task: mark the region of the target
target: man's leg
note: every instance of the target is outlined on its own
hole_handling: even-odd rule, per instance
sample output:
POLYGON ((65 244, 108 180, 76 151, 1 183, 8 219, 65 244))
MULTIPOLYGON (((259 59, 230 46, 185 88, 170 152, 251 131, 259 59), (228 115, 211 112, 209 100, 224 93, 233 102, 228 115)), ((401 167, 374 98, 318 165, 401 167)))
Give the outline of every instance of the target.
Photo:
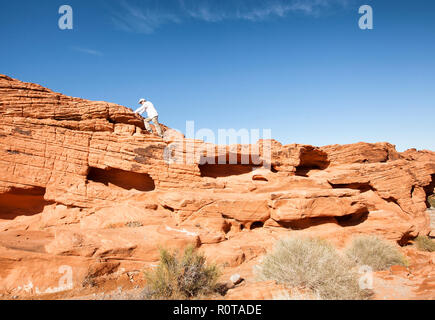
POLYGON ((148 118, 144 119, 144 122, 146 130, 150 133, 153 133, 152 129, 149 123, 152 119, 151 118, 148 118))
POLYGON ((154 117, 152 120, 155 126, 157 132, 160 137, 163 137, 163 135, 161 127, 158 121, 158 117, 154 117))

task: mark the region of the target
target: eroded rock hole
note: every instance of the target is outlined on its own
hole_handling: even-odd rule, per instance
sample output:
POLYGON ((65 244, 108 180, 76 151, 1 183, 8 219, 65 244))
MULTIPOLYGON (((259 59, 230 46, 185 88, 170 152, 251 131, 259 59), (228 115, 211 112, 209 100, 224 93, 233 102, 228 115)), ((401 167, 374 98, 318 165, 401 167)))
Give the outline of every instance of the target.
POLYGON ((250 227, 250 231, 251 230, 259 228, 263 228, 264 224, 264 223, 260 221, 255 221, 257 222, 253 222, 250 227))
POLYGON ((252 178, 253 181, 255 181, 268 182, 268 179, 265 177, 261 175, 254 175, 252 178))
POLYGON ((336 184, 330 183, 331 186, 335 189, 353 189, 358 190, 362 192, 373 191, 377 191, 368 183, 359 183, 341 184, 336 184))
POLYGON ((162 206, 162 207, 167 210, 171 212, 175 212, 175 209, 169 206, 165 205, 162 206))
POLYGON ((435 174, 431 175, 431 182, 428 186, 424 187, 424 190, 426 194, 426 204, 428 208, 433 207, 435 208, 435 174))
POLYGON ((401 238, 397 242, 399 246, 403 247, 409 245, 412 239, 416 238, 412 236, 410 231, 409 231, 405 233, 404 233, 401 238))
POLYGON ((214 178, 245 174, 253 171, 255 167, 253 165, 231 164, 206 164, 202 165, 198 165, 201 173, 201 177, 210 177, 214 178))
POLYGON ((369 213, 367 210, 361 212, 342 216, 338 217, 334 217, 339 225, 343 227, 356 226, 362 223, 367 220, 369 213))
POLYGON ((46 192, 46 189, 41 187, 34 187, 29 189, 13 188, 7 193, 0 194, 0 219, 11 220, 15 219, 18 216, 29 216, 37 214, 43 211, 45 206, 53 204, 55 202, 47 201, 43 198, 46 192))
POLYGON ((300 166, 296 167, 295 175, 304 177, 308 177, 310 172, 314 170, 322 170, 322 167, 316 166, 300 166))
POLYGON ((301 230, 320 225, 330 223, 336 223, 336 220, 332 217, 314 217, 312 218, 305 218, 288 222, 278 221, 277 222, 281 227, 292 230, 301 230))
POLYGON ((154 181, 151 176, 145 173, 139 173, 131 172, 119 169, 110 168, 105 170, 97 168, 91 167, 88 172, 87 179, 94 182, 101 183, 109 187, 117 187, 128 190, 132 190, 132 189, 145 192, 151 191, 155 189, 155 185, 154 181))
POLYGON ((310 171, 317 170, 323 170, 327 168, 330 163, 327 154, 319 149, 310 147, 302 151, 300 157, 300 164, 296 168, 295 175, 307 177, 310 171))
POLYGON ((383 198, 384 200, 390 203, 393 203, 400 207, 400 205, 398 201, 398 200, 393 197, 388 197, 390 198, 383 198))
POLYGON ((201 159, 201 163, 199 167, 202 177, 213 177, 211 178, 226 177, 236 175, 240 175, 252 172, 252 171, 264 164, 259 162, 258 156, 253 155, 241 154, 235 154, 229 153, 223 156, 215 157, 205 157, 201 159))

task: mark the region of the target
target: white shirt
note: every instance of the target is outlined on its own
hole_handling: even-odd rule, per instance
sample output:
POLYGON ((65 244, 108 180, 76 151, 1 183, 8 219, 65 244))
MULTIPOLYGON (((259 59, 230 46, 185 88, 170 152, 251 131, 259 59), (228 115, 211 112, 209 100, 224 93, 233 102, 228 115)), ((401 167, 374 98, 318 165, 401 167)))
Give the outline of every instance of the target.
POLYGON ((149 119, 150 117, 151 119, 158 116, 158 114, 153 104, 149 101, 148 101, 144 103, 143 103, 141 107, 140 107, 134 112, 142 115, 146 110, 149 119))

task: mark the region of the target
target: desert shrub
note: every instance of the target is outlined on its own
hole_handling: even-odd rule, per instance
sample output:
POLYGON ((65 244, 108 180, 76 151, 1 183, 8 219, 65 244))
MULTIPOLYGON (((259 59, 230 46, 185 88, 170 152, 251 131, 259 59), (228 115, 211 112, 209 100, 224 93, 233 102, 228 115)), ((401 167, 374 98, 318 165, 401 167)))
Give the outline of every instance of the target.
POLYGON ((346 254, 351 261, 353 261, 359 265, 366 265, 371 267, 374 271, 385 270, 394 265, 399 265, 406 266, 407 262, 405 258, 398 248, 392 244, 375 236, 359 236, 354 238, 350 246, 346 250, 346 254))
POLYGON ((280 283, 289 285, 293 287, 297 287, 310 289, 314 295, 322 299, 343 299, 347 300, 356 299, 366 299, 370 297, 370 292, 360 289, 358 281, 358 275, 353 271, 351 265, 346 258, 340 256, 334 248, 325 241, 317 239, 305 238, 292 238, 279 241, 276 246, 274 252, 265 256, 262 262, 258 267, 258 274, 261 280, 275 280, 280 283))
POLYGON ((415 243, 418 249, 423 251, 434 252, 435 250, 435 241, 433 240, 427 236, 419 236, 415 239, 415 243))
POLYGON ((219 271, 216 265, 206 265, 206 260, 204 256, 200 254, 192 247, 187 247, 182 255, 175 252, 170 252, 164 249, 160 249, 160 261, 156 269, 146 272, 147 286, 146 290, 148 298, 159 299, 187 299, 206 295, 214 292, 217 286, 217 280, 219 276, 219 271))
POLYGON ((432 195, 428 197, 428 201, 431 207, 434 208, 435 208, 435 195, 432 195))

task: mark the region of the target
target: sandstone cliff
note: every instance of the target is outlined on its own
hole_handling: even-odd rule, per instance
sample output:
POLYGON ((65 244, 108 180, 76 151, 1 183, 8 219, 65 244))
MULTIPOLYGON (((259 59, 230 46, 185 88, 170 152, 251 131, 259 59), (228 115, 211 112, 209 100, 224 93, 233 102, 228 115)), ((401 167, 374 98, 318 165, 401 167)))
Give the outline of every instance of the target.
POLYGON ((191 244, 203 250, 209 259, 232 269, 250 265, 270 248, 276 239, 298 233, 328 238, 341 246, 354 234, 377 234, 404 245, 416 235, 431 233, 426 197, 433 193, 435 182, 435 152, 410 150, 400 154, 390 143, 339 145, 320 147, 294 144, 283 145, 276 141, 259 141, 256 146, 230 146, 223 148, 188 139, 168 128, 164 139, 145 133, 143 124, 130 109, 112 103, 91 101, 65 96, 35 84, 24 83, 0 74, 0 292, 38 294, 61 291, 59 267, 70 266, 73 271, 73 287, 83 287, 89 280, 112 275, 116 278, 129 277, 158 259, 158 246, 178 248, 191 244), (215 164, 205 158, 205 150, 214 149, 216 158, 236 158, 235 164, 215 164), (267 144, 271 156, 266 159, 263 146, 267 144), (171 162, 166 155, 169 149, 171 153, 171 162))

